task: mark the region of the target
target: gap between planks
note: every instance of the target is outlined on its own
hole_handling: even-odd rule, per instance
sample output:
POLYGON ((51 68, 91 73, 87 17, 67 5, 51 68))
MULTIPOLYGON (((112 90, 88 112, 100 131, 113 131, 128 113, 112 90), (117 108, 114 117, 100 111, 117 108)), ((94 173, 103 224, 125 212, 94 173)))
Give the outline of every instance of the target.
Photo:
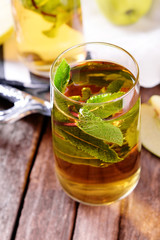
POLYGON ((36 158, 37 154, 43 134, 45 131, 47 125, 48 119, 47 117, 44 117, 42 124, 41 130, 40 132, 39 139, 38 139, 34 154, 32 158, 31 164, 26 177, 25 186, 24 191, 23 191, 19 206, 19 207, 15 221, 12 234, 11 236, 11 240, 15 240, 17 231, 19 224, 19 222, 21 214, 24 204, 25 196, 26 196, 30 181, 30 177, 36 158))

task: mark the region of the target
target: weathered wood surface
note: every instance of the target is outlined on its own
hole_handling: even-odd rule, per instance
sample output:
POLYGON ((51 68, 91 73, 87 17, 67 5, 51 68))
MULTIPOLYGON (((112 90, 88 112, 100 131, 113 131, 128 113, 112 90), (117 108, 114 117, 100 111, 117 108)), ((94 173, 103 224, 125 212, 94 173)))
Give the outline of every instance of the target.
MULTIPOLYGON (((109 206, 97 207, 91 207, 81 204, 77 204, 64 193, 58 183, 55 176, 50 124, 48 121, 47 127, 45 131, 38 150, 33 168, 30 176, 30 180, 23 206, 15 239, 18 240, 103 240, 160 240, 160 159, 156 157, 143 148, 142 151, 142 167, 141 178, 137 187, 128 197, 123 200, 109 206)), ((37 139, 36 134, 38 128, 34 122, 34 118, 28 119, 18 122, 11 127, 5 129, 1 128, 0 139, 0 158, 4 159, 0 165, 0 174, 4 179, 0 181, 0 186, 2 190, 5 185, 11 189, 3 190, 0 196, 1 211, 0 214, 0 221, 5 220, 2 228, 0 223, 0 240, 8 240, 14 220, 16 217, 18 206, 23 190, 21 189, 22 185, 25 181, 24 174, 27 168, 28 158, 25 149, 29 149, 30 154, 37 139), (3 208, 2 203, 4 199, 11 199, 12 204, 5 210, 5 203, 3 208), (12 154, 16 156, 17 161, 12 163, 12 154), (26 131, 29 133, 28 140, 24 140, 26 131), (12 136, 12 132, 16 132, 16 129, 21 132, 12 136), (7 170, 7 166, 9 163, 13 170, 7 170), (22 154, 24 163, 22 165, 21 156, 22 154), (14 153, 15 149, 19 149, 19 152, 14 153), (2 175, 6 171, 6 176, 2 175), (13 152, 9 154, 7 151, 13 152), (33 140, 30 139, 33 135, 33 140)), ((160 94, 160 85, 154 88, 150 89, 141 88, 142 102, 147 101, 152 94, 160 94)))
POLYGON ((67 240, 71 239, 72 232, 76 210, 76 206, 75 202, 68 197, 66 195, 62 190, 57 181, 55 176, 52 143, 51 130, 49 122, 45 133, 42 140, 38 153, 35 164, 30 177, 30 182, 28 191, 26 196, 25 203, 20 220, 20 222, 16 236, 16 240, 67 240))
POLYGON ((124 209, 121 215, 120 229, 119 240, 137 240, 135 239, 142 240, 160 240, 160 159, 154 156, 146 150, 142 149, 141 159, 142 163, 142 167, 141 176, 139 183, 137 187, 130 196, 124 199, 124 209))
POLYGON ((151 88, 141 88, 142 103, 145 102, 147 102, 152 95, 160 95, 160 84, 155 87, 151 88))
POLYGON ((107 206, 93 207, 87 206, 80 204, 78 210, 76 222, 75 229, 73 237, 73 240, 116 240, 118 239, 119 231, 119 222, 121 209, 120 202, 117 202, 117 203, 107 206))
POLYGON ((18 211, 22 197, 25 187, 29 170, 32 163, 39 137, 41 129, 42 122, 42 118, 38 116, 33 116, 17 122, 13 124, 3 125, 0 126, 0 240, 7 240, 11 239, 12 232, 15 224, 18 211))

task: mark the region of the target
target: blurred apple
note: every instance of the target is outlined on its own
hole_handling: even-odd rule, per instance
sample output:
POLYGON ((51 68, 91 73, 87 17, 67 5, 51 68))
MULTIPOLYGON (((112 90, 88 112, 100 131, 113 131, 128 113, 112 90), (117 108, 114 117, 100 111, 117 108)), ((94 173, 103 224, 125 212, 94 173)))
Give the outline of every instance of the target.
POLYGON ((119 25, 126 25, 131 24, 136 22, 143 16, 148 12, 151 7, 152 3, 152 0, 97 0, 97 2, 101 10, 108 19, 113 23, 119 25))

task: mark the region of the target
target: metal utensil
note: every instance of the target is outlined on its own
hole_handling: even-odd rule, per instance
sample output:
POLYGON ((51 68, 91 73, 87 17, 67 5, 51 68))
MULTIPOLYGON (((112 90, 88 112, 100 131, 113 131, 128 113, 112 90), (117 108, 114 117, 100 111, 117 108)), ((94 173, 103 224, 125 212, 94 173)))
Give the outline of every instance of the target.
POLYGON ((4 98, 13 103, 14 104, 13 107, 9 108, 10 109, 0 111, 0 123, 11 123, 16 121, 24 117, 33 113, 39 113, 48 116, 52 115, 51 114, 51 107, 49 102, 37 97, 17 89, 10 86, 4 85, 5 84, 0 84, 0 97, 4 98))
POLYGON ((3 78, 0 78, 0 84, 1 84, 17 88, 21 90, 27 90, 25 89, 36 90, 34 89, 41 91, 42 89, 43 93, 45 91, 49 91, 50 86, 49 83, 43 83, 39 81, 40 82, 32 83, 26 83, 14 80, 7 80, 3 78))

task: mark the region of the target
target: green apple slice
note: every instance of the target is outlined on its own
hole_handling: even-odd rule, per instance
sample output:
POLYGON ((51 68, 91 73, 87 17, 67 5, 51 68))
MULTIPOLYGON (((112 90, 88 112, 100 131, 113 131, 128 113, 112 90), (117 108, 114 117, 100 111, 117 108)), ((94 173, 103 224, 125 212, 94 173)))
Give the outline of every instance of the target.
POLYGON ((153 106, 153 105, 147 103, 143 103, 141 109, 141 137, 142 145, 148 150, 157 156, 160 157, 160 119, 158 115, 153 106))
POLYGON ((149 101, 159 116, 160 118, 160 96, 158 95, 153 95, 150 99, 149 101))

